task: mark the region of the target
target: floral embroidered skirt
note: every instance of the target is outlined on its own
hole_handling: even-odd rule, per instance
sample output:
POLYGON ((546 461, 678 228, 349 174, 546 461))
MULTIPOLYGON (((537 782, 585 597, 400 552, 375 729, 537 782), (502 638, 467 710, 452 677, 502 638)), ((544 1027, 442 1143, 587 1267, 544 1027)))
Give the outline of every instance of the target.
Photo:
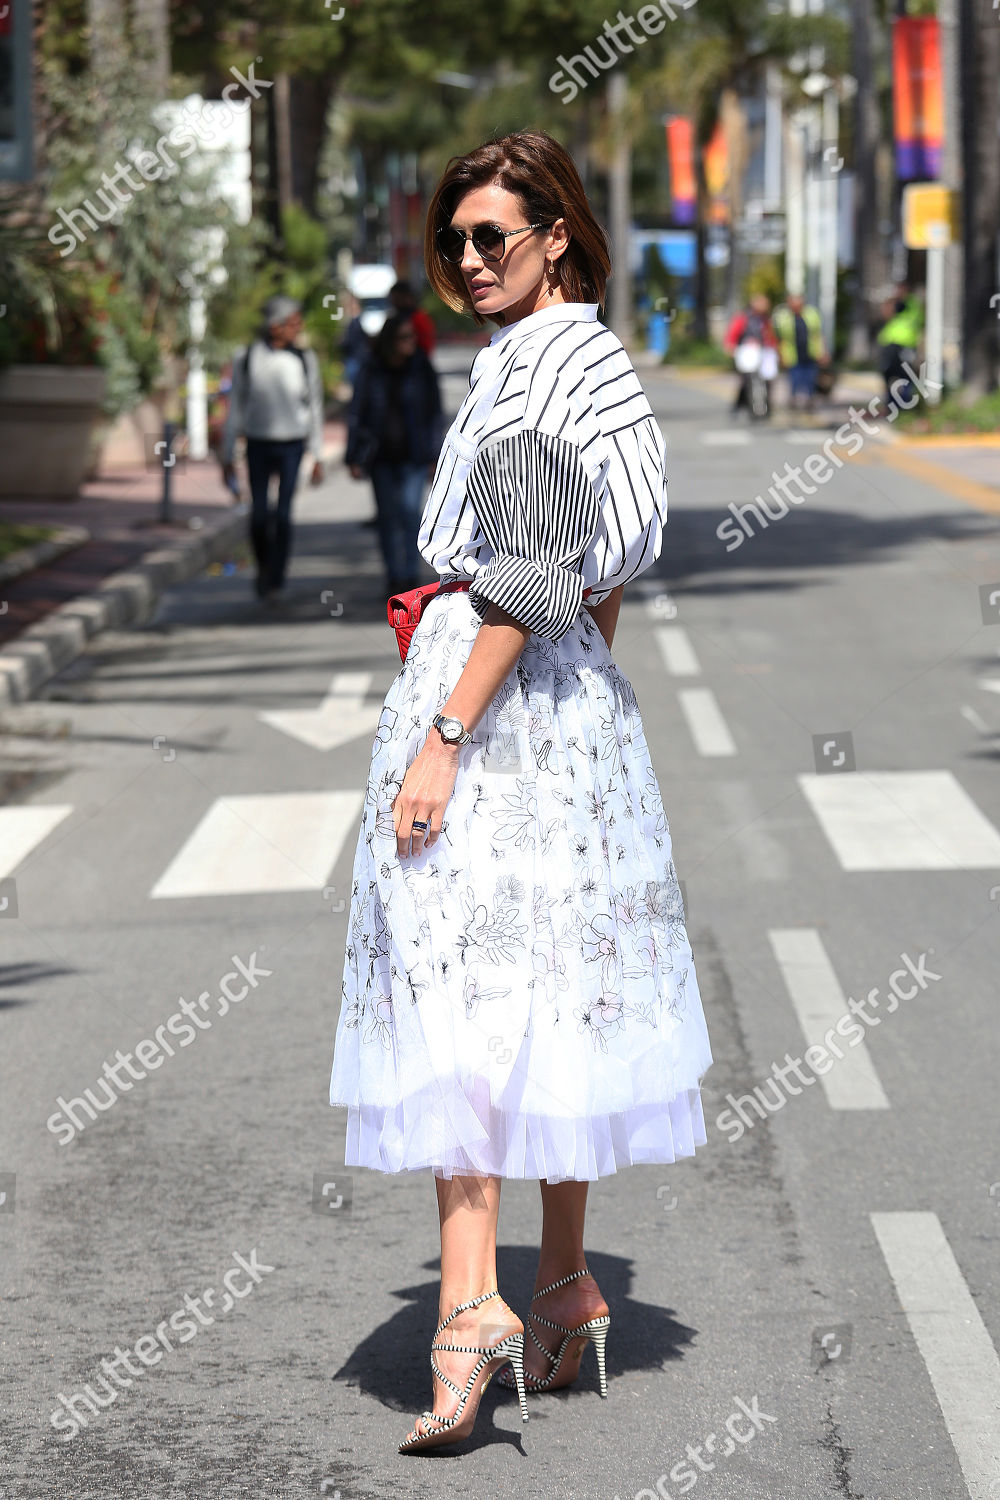
POLYGON ((435 846, 399 861, 391 807, 405 774, 460 674, 481 623, 464 591, 434 597, 415 630, 407 659, 387 694, 376 737, 354 869, 342 995, 331 1082, 331 1104, 348 1106, 346 1162, 390 1173, 431 1168, 436 1176, 479 1175, 548 1180, 593 1180, 635 1163, 671 1163, 707 1143, 699 1085, 712 1060, 666 821, 634 693, 586 608, 556 644, 535 634, 460 754, 457 781, 435 846))

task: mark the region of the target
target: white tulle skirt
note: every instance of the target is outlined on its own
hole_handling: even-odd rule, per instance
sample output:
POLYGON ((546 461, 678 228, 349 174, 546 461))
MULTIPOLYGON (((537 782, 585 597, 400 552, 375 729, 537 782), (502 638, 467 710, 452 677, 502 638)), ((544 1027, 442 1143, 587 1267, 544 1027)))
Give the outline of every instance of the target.
POLYGON ((459 755, 459 771, 440 837, 434 847, 399 861, 391 808, 405 773, 461 672, 481 623, 464 591, 434 597, 415 631, 406 662, 388 692, 377 733, 354 869, 342 997, 331 1083, 331 1104, 348 1106, 345 1162, 390 1173, 431 1168, 439 1178, 470 1174, 546 1180, 593 1180, 635 1163, 670 1163, 707 1143, 699 1084, 712 1059, 665 817, 635 696, 586 608, 558 644, 532 634, 518 662, 459 755))

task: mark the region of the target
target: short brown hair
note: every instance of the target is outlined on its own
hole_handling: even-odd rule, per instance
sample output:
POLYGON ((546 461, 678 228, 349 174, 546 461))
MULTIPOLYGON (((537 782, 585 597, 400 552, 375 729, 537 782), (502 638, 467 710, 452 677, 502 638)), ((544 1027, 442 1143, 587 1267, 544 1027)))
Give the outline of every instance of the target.
POLYGON ((437 243, 437 230, 449 223, 461 198, 470 191, 493 182, 519 198, 529 223, 550 224, 560 217, 566 220, 570 241, 560 260, 563 292, 567 301, 604 304, 606 283, 612 268, 607 234, 591 210, 576 166, 564 146, 545 131, 520 131, 483 144, 468 154, 451 158, 432 196, 425 223, 424 252, 427 276, 436 294, 452 309, 469 313, 480 327, 488 319, 502 326, 502 315, 481 315, 473 305, 459 267, 442 258, 437 243))

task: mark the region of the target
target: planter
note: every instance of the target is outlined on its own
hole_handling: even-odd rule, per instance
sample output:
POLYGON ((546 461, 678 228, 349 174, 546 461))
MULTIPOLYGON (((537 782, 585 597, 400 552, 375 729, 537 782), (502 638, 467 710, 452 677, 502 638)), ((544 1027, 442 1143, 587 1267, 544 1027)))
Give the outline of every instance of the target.
POLYGON ((100 416, 107 378, 103 368, 50 365, 13 365, 0 371, 0 499, 74 500, 87 471, 93 429, 100 416))

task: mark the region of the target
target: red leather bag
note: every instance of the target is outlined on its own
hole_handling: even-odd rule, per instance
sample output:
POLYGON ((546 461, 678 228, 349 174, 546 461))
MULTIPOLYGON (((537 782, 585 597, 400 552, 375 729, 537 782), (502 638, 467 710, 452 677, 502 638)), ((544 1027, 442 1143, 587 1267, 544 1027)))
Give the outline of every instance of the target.
POLYGON ((395 631, 401 662, 405 662, 407 651, 415 628, 421 617, 425 604, 438 593, 467 589, 471 586, 469 581, 457 581, 442 585, 438 580, 390 597, 387 603, 388 621, 395 631))
MULTIPOLYGON (((408 591, 392 595, 387 602, 387 617, 396 634, 401 662, 405 662, 406 656, 414 630, 421 617, 425 604, 438 593, 468 589, 471 581, 455 581, 443 585, 438 582, 429 583, 408 591)), ((589 587, 582 592, 585 600, 593 590, 589 587)))

